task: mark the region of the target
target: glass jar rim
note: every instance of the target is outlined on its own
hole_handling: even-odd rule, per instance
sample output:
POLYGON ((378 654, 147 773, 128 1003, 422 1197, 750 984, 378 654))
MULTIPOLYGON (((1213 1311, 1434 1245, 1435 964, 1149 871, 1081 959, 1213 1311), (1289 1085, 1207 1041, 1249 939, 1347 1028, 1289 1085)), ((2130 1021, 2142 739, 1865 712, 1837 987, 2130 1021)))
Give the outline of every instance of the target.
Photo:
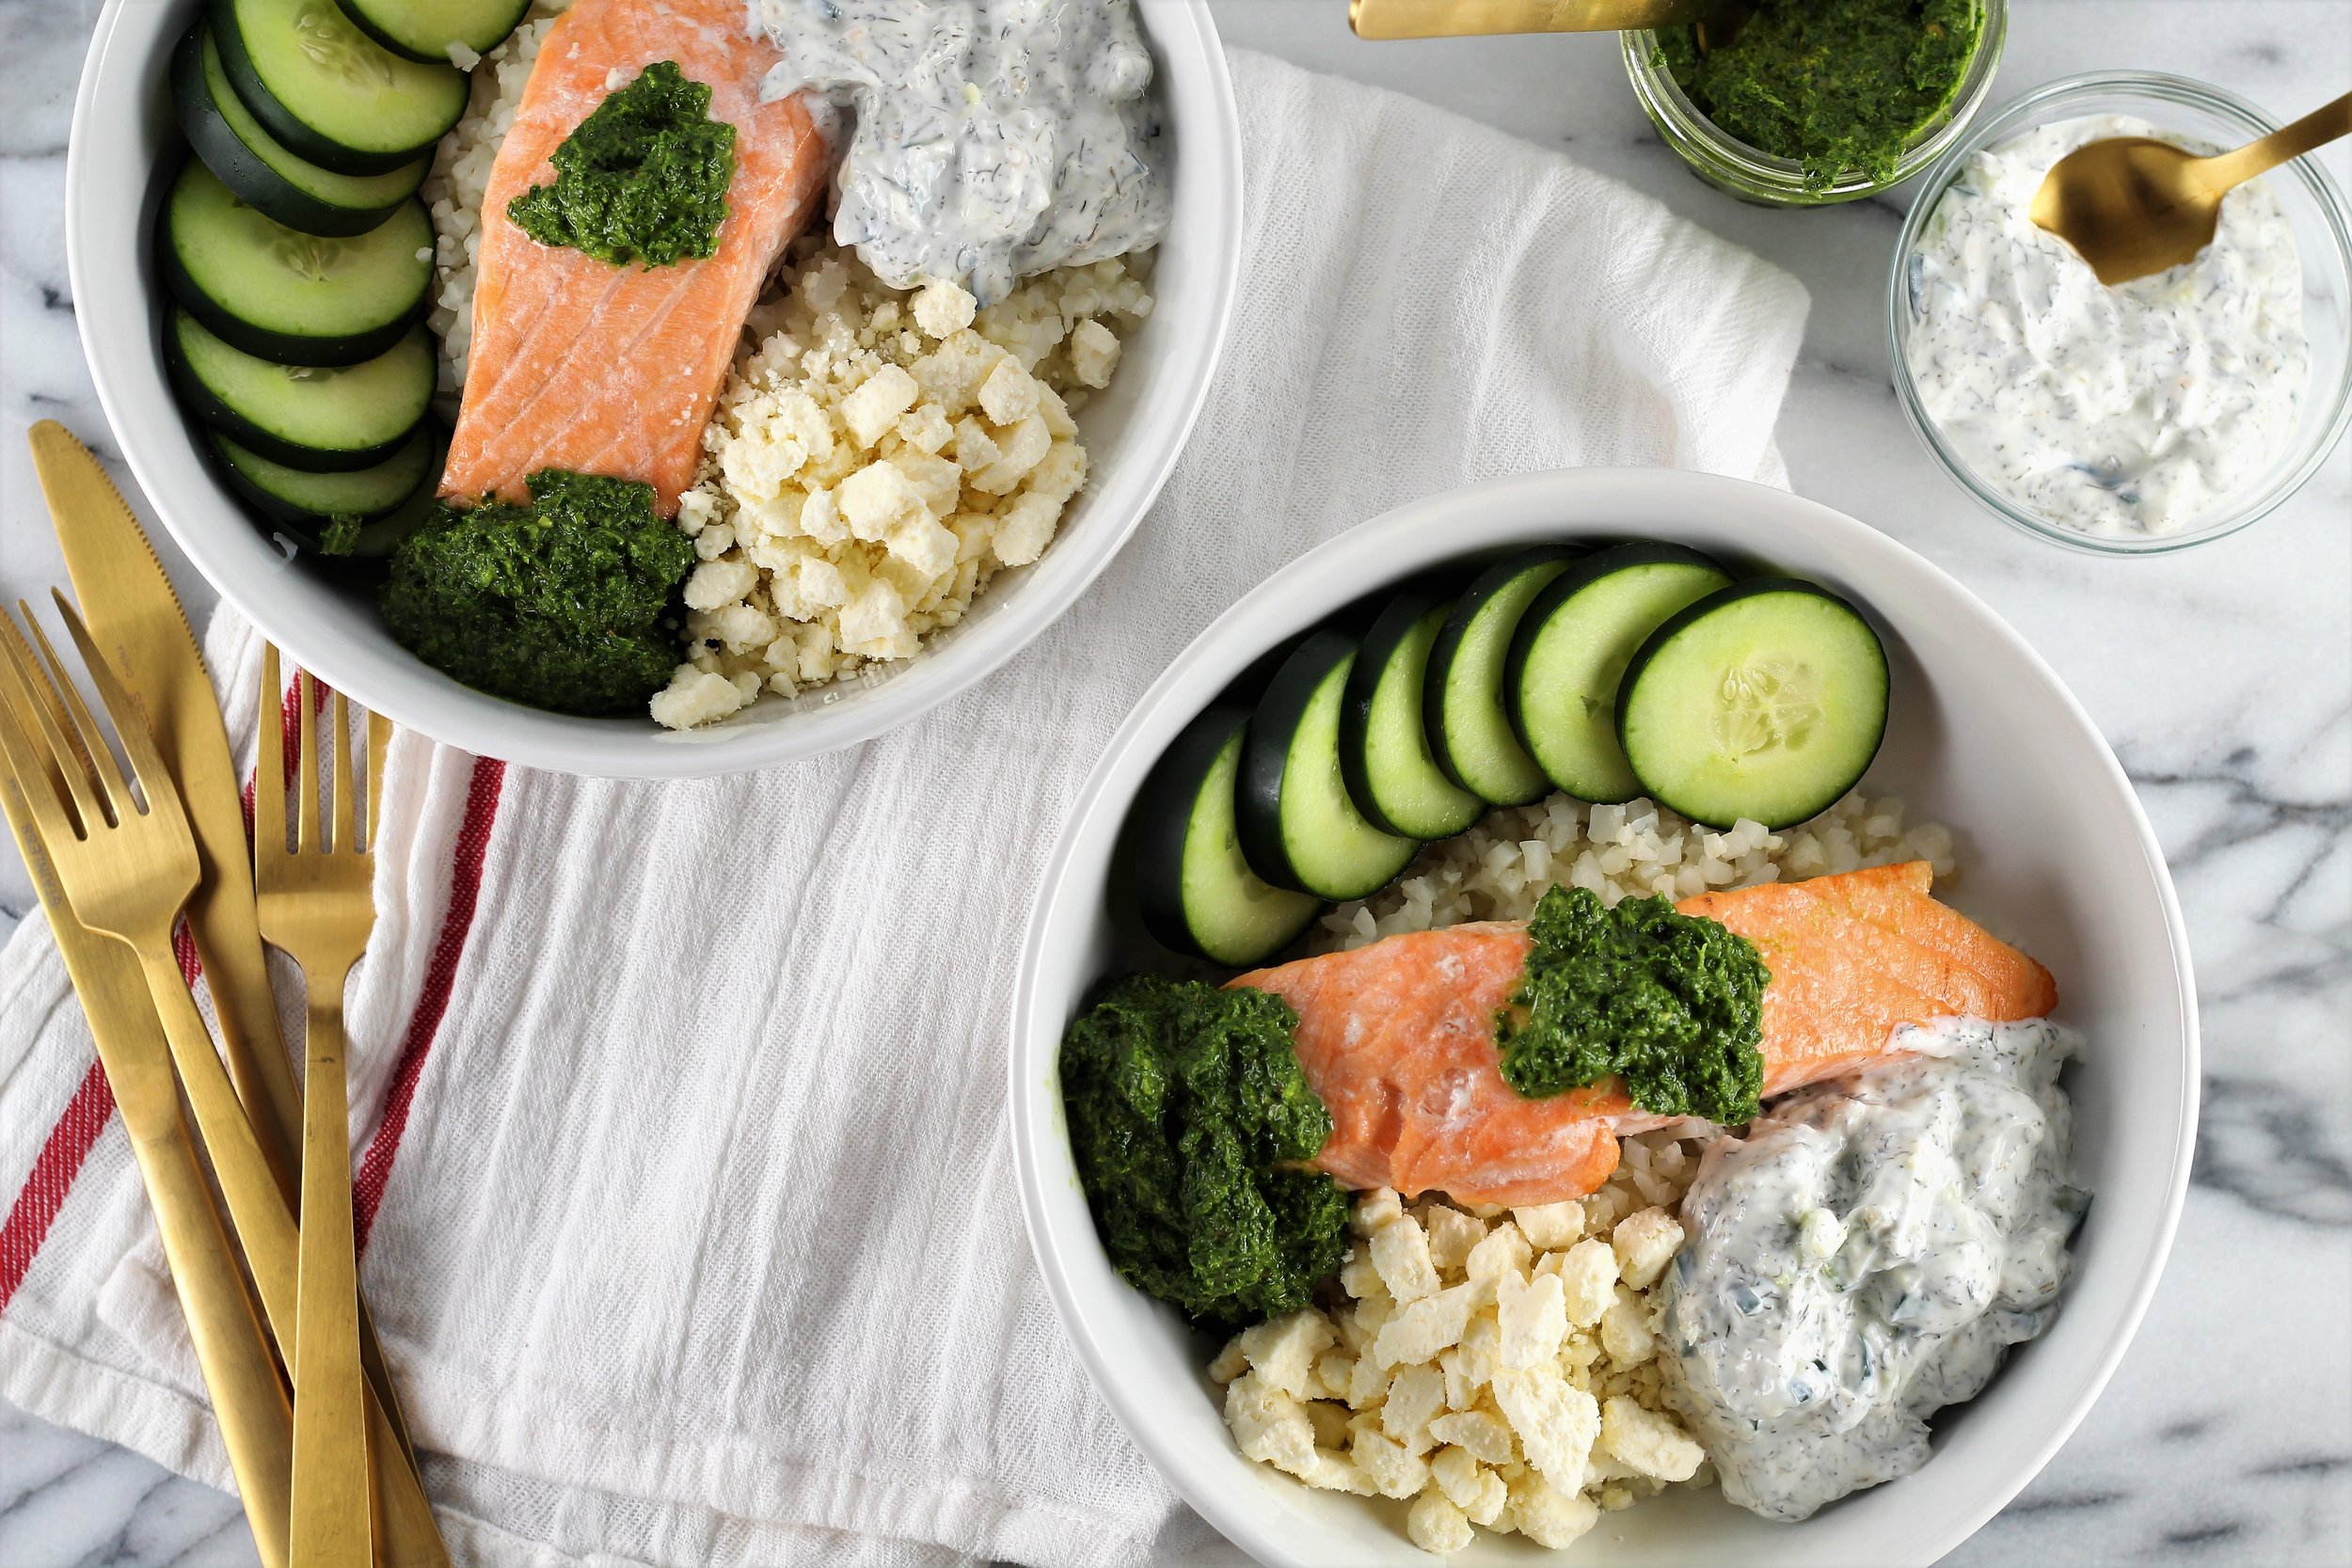
MULTIPOLYGON (((2160 555, 2220 539, 2249 527, 2299 491, 2352 426, 2352 361, 2334 388, 2335 404, 2310 451, 2265 487, 2197 526, 2166 535, 2096 535, 2052 522, 2022 507, 1982 479, 1953 451, 1920 402, 1907 349, 1905 293, 1909 260, 1942 198, 1966 161, 2055 107, 2105 93, 2121 93, 2197 109, 2237 123, 2249 139, 2276 131, 2282 122, 2250 101, 2216 85, 2172 73, 2134 70, 2113 70, 2064 76, 2043 84, 2007 103, 1947 149, 1924 179, 1897 239, 1885 296, 1891 378, 1907 422, 1941 466, 1980 506, 2036 537, 2097 554, 2127 556, 2160 555)), ((2296 177, 2312 198, 2334 242, 2341 273, 2352 296, 2352 213, 2327 169, 2308 156, 2290 161, 2273 173, 2296 177)))
POLYGON ((1892 176, 1881 181, 1859 169, 1846 168, 1823 187, 1807 188, 1804 160, 1772 155, 1731 135, 1700 110, 1661 58, 1656 29, 1631 29, 1620 32, 1621 53, 1638 99, 1677 151, 1710 178, 1726 178, 1740 189, 1766 198, 1787 196, 1813 205, 1860 198, 1905 182, 1931 164, 1971 123, 1985 103, 2005 47, 2008 0, 1983 0, 1983 29, 1952 99, 1940 117, 1922 125, 1899 154, 1892 176), (1703 150, 1705 163, 1691 155, 1703 150))

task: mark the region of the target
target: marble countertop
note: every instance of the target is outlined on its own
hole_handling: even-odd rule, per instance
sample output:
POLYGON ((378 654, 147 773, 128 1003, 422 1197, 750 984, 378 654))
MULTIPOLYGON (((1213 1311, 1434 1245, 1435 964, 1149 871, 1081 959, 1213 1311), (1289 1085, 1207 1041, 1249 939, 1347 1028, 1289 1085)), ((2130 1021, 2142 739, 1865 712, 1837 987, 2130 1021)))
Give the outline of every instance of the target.
MULTIPOLYGON (((1812 293, 1813 315, 1778 433, 1798 491, 1869 521, 1958 575, 2026 635, 2079 696, 2122 759, 2164 840, 2198 958, 2207 1075, 2194 1181, 2165 1284, 2108 1392, 2044 1473, 1950 1562, 2313 1564, 2352 1562, 2352 448, 2340 450, 2294 502, 2233 540, 2155 561, 2100 560, 2029 541, 1974 509, 1905 430, 1889 388, 1882 328, 1886 265, 1909 190, 1836 209, 1795 214, 1740 205, 1692 180, 1656 135, 1626 87, 1613 39, 1554 38, 1365 45, 1347 34, 1343 0, 1209 0, 1227 41, 1416 94, 1565 152, 1796 272, 1812 293)), ((61 232, 66 135, 74 83, 99 0, 0 0, 0 592, 27 596, 64 578, 22 439, 27 422, 54 416, 108 450, 76 336, 61 232)), ((2217 81, 2285 116, 2343 91, 2352 62, 2352 4, 2324 0, 2018 0, 1995 102, 2064 73, 2125 65, 2217 81)), ((0 1406, 0 1565, 214 1563, 254 1560, 234 1500, 120 1450, 0 1406)), ((0 862, 0 938, 32 901, 11 847, 0 862)), ((158 545, 199 623, 215 598, 157 529, 158 545)), ((2352 184, 2352 158, 2341 145, 2327 155, 2337 180, 2352 184)))

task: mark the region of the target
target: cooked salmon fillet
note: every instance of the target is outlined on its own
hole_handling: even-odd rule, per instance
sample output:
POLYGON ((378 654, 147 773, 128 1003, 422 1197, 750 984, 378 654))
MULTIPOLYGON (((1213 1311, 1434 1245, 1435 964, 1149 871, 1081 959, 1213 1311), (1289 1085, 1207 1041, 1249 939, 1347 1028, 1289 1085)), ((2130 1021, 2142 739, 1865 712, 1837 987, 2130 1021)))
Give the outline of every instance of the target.
POLYGON ((701 459, 701 436, 763 277, 815 209, 828 168, 828 146, 798 96, 762 104, 758 82, 781 55, 748 32, 743 0, 581 0, 552 24, 488 179, 483 202, 468 374, 439 493, 469 500, 490 493, 523 502, 527 474, 548 467, 651 483, 662 515, 673 515, 701 459), (550 155, 616 87, 634 80, 647 64, 667 60, 711 89, 709 115, 736 125, 735 166, 714 256, 656 267, 611 264, 574 248, 541 245, 507 217, 509 201, 527 188, 555 180, 550 155))
MULTIPOLYGON (((1586 1195, 1607 1179, 1618 1162, 1617 1137, 1661 1122, 1630 1103, 1614 1079, 1549 1099, 1523 1099, 1501 1076, 1494 1019, 1517 989, 1533 944, 1522 923, 1494 921, 1395 936, 1352 950, 1249 973, 1232 982, 1281 995, 1299 1015, 1295 1050, 1309 1083, 1331 1111, 1335 1127, 1316 1164, 1346 1187, 1442 1192, 1459 1202, 1533 1204, 1586 1195)), ((1931 867, 1914 863, 1704 895, 1678 904, 1682 912, 1717 920, 1756 944, 1771 973, 1762 1007, 1763 1092, 1768 1098, 1886 1054, 1897 1027, 1963 1014, 2000 1022, 2045 1015, 2057 1003, 2048 971, 1930 896, 1931 867)))

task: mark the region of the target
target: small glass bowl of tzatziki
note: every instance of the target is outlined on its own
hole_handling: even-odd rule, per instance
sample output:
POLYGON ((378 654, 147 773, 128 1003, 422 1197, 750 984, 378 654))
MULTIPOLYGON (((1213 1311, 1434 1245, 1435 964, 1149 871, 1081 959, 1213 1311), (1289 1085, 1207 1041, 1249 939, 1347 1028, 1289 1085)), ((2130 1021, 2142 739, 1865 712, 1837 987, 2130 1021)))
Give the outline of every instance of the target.
POLYGON ((2182 77, 2126 71, 2065 78, 2028 93, 1978 125, 1928 173, 1897 245, 1887 300, 1893 382, 1904 413, 1929 450, 1983 507, 2031 533, 2074 547, 2121 554, 2166 552, 2232 534, 2279 505, 2313 473, 2352 422, 2352 223, 2337 185, 2312 156, 2296 160, 2227 197, 2214 240, 2191 263, 2108 289, 2067 245, 2032 225, 2027 209, 2047 167, 2087 140, 2150 135, 2201 153, 2234 147, 2277 128, 2277 120, 2233 94, 2182 77))

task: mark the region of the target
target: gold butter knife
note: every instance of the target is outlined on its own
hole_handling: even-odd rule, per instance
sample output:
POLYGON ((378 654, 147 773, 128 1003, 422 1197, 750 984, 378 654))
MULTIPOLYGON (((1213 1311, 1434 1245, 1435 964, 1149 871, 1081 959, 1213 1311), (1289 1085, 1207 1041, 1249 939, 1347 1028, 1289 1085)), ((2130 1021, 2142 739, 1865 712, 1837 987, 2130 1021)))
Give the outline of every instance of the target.
MULTIPOLYGON (((231 1080, 290 1212, 299 1202, 300 1103, 262 956, 240 783, 217 702, 193 631, 151 544, 124 500, 86 446, 56 421, 41 420, 28 432, 36 467, 87 626, 123 679, 180 790, 201 863, 202 878, 185 914, 211 988, 231 1080)), ((361 1360, 383 1428, 375 1446, 387 1560, 402 1568, 437 1568, 448 1560, 417 1472, 413 1449, 364 1299, 359 1307, 361 1360)), ((276 764, 275 737, 264 734, 258 742, 262 766, 276 764)))
POLYGON ((1380 40, 1508 34, 1627 30, 1690 24, 1701 27, 1701 49, 1729 41, 1753 8, 1748 0, 1350 0, 1350 26, 1361 39, 1380 40))
POLYGON ((164 1037, 136 959, 126 946, 83 927, 62 893, 11 770, 0 764, 0 800, 95 1039, 97 1051, 148 1192, 169 1270, 258 1549, 270 1568, 285 1568, 290 1530, 293 1412, 271 1346, 197 1159, 164 1037))

